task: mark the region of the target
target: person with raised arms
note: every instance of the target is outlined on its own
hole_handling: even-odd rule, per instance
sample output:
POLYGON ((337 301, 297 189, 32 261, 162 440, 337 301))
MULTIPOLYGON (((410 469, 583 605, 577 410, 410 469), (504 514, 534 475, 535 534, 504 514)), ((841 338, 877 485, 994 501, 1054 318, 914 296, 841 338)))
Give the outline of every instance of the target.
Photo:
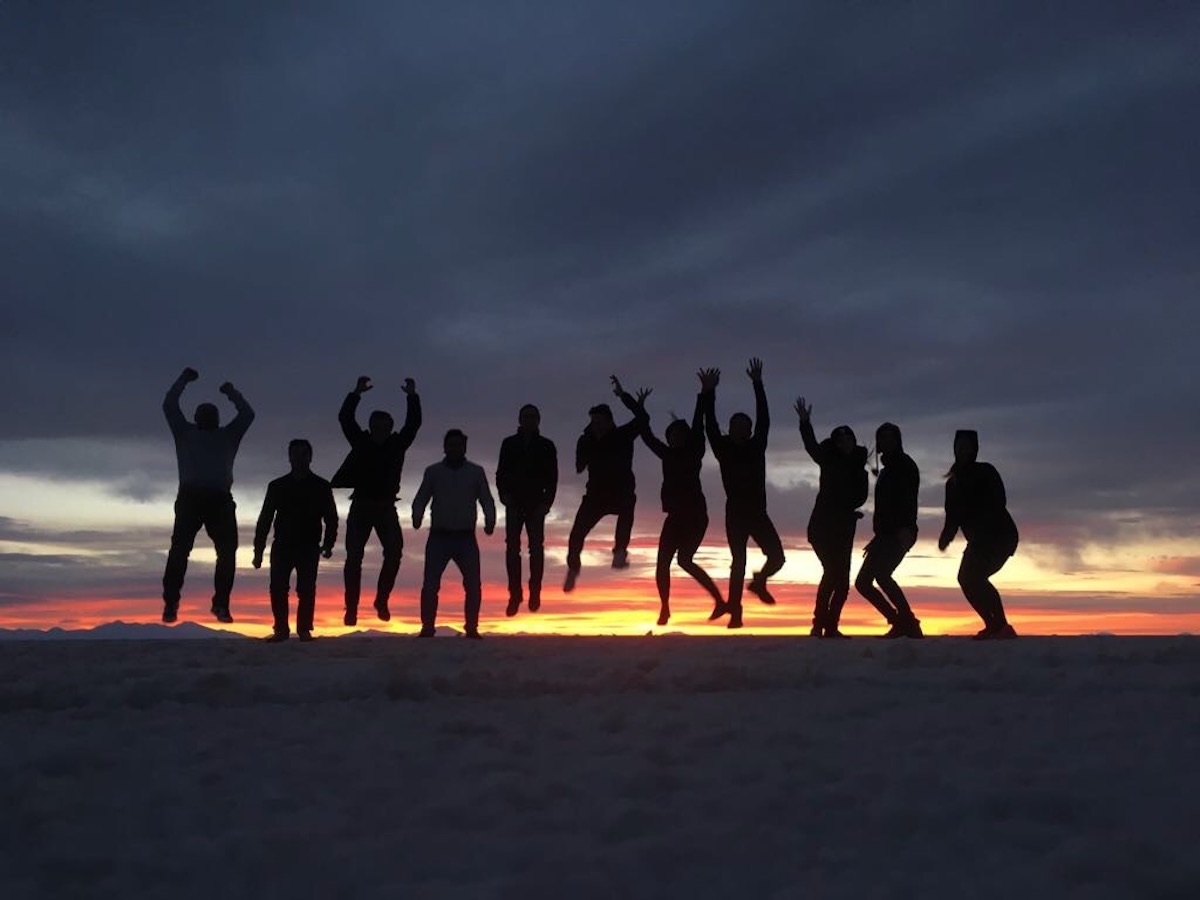
POLYGON ((836 426, 826 440, 817 442, 811 420, 812 406, 801 396, 795 404, 803 447, 819 468, 819 488, 807 528, 807 537, 822 566, 822 574, 815 596, 811 635, 823 638, 841 638, 846 636, 839 630, 840 617, 849 593, 851 561, 857 521, 863 516, 859 509, 868 497, 869 487, 866 470, 867 448, 858 445, 853 430, 847 425, 836 426))
POLYGON ((407 404, 405 423, 399 432, 393 432, 394 420, 390 413, 377 409, 370 414, 366 431, 357 424, 356 411, 363 394, 373 388, 370 377, 360 375, 354 388, 345 398, 338 414, 339 423, 351 450, 331 480, 332 487, 353 489, 346 524, 344 577, 345 599, 344 625, 356 626, 360 595, 362 567, 366 544, 372 532, 376 533, 382 547, 382 562, 378 578, 374 607, 381 622, 390 620, 389 598, 399 570, 403 548, 403 537, 396 509, 406 451, 414 441, 422 422, 422 409, 414 380, 407 377, 402 385, 407 404))
POLYGON ((632 531, 636 501, 636 484, 632 465, 635 442, 641 430, 645 412, 642 404, 651 391, 643 388, 635 398, 625 391, 614 374, 610 378, 614 393, 635 417, 619 427, 615 424, 611 408, 606 403, 593 406, 589 411, 589 423, 577 440, 575 459, 576 473, 588 472, 585 490, 568 538, 567 569, 563 590, 568 593, 574 589, 581 567, 581 555, 586 537, 603 517, 617 515, 612 562, 613 569, 628 568, 628 547, 632 531))
MULTIPOLYGON (((783 568, 785 557, 781 540, 767 510, 766 487, 766 453, 770 423, 768 405, 762 378, 763 363, 759 358, 752 358, 746 371, 752 383, 756 405, 755 420, 742 411, 731 415, 728 435, 722 434, 716 419, 715 396, 720 377, 720 369, 706 369, 707 378, 702 378, 702 394, 706 432, 719 466, 726 495, 725 521, 727 538, 732 557, 727 605, 730 629, 743 627, 742 597, 749 539, 754 541, 767 557, 763 566, 744 587, 766 604, 772 605, 776 602, 767 585, 768 578, 783 568)), ((717 606, 711 618, 718 618, 726 611, 717 606)))
POLYGON ((230 423, 221 427, 219 409, 211 402, 198 405, 191 423, 183 416, 179 402, 185 387, 200 377, 194 368, 184 369, 166 393, 162 408, 174 439, 178 471, 179 485, 174 507, 175 517, 163 579, 163 623, 176 622, 189 556, 200 528, 204 528, 214 544, 216 558, 211 613, 221 623, 232 623, 230 600, 235 575, 238 534, 235 503, 232 496, 233 464, 241 442, 255 416, 254 411, 239 391, 228 380, 218 388, 236 408, 236 415, 230 423))
MULTIPOLYGON (((661 460, 663 476, 661 492, 662 509, 666 513, 659 539, 656 564, 656 584, 660 600, 660 613, 657 625, 668 625, 671 613, 669 601, 671 581, 670 570, 673 559, 677 557, 680 567, 697 581, 713 598, 714 608, 711 618, 718 618, 726 612, 725 604, 717 587, 711 578, 693 559, 702 541, 709 521, 700 475, 705 448, 703 391, 697 395, 691 426, 683 419, 674 419, 665 430, 665 442, 652 433, 648 414, 643 420, 641 435, 643 442, 661 460)), ((702 388, 715 377, 712 370, 704 370, 699 373, 702 388)))

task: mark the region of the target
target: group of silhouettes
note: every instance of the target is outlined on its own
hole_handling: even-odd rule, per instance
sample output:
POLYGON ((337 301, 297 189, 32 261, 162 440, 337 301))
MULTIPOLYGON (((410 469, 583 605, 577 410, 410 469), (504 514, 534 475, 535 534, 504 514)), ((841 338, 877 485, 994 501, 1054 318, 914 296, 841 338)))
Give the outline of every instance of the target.
MULTIPOLYGON (((663 522, 658 544, 655 579, 660 601, 659 626, 669 623, 672 562, 696 580, 714 601, 710 621, 726 618, 729 629, 743 627, 743 588, 768 606, 776 603, 767 582, 786 562, 782 542, 767 510, 766 457, 770 421, 760 359, 753 358, 746 371, 755 395, 755 415, 735 413, 722 433, 714 406, 721 370, 702 368, 692 421, 673 418, 660 440, 651 430, 646 388, 631 396, 613 375, 611 388, 633 417, 619 426, 608 403, 593 406, 575 449, 575 471, 587 474, 586 487, 568 538, 564 592, 575 590, 586 537, 604 517, 617 516, 611 567, 626 569, 635 508, 634 445, 640 439, 661 461, 663 522), (700 477, 703 456, 710 445, 717 460, 726 497, 725 528, 732 561, 726 596, 694 559, 710 523, 700 477), (747 547, 752 539, 767 559, 746 582, 747 547)), ((372 380, 363 375, 341 405, 337 419, 351 449, 329 482, 312 472, 312 444, 299 438, 288 443, 289 473, 270 481, 255 530, 253 566, 260 569, 271 533, 269 592, 274 622, 271 643, 289 639, 289 595, 294 572, 297 637, 311 641, 319 557, 331 558, 340 525, 332 488, 352 489, 345 533, 344 625, 357 625, 364 551, 373 531, 383 549, 373 608, 385 623, 403 549, 403 535, 396 507, 405 457, 422 424, 421 402, 412 378, 403 381, 407 415, 398 432, 391 414, 375 409, 362 429, 356 411, 372 380)), ((217 550, 212 614, 229 624, 238 532, 232 488, 234 458, 255 413, 240 392, 228 381, 219 388, 237 409, 234 419, 222 427, 217 406, 202 402, 189 423, 179 408, 180 396, 199 373, 187 367, 168 390, 162 406, 175 441, 179 478, 174 525, 163 581, 163 622, 176 622, 189 553, 202 526, 217 550)), ((465 636, 480 639, 481 577, 476 517, 482 508, 486 535, 496 528, 496 507, 484 469, 466 458, 467 435, 453 428, 444 434, 442 460, 426 468, 412 506, 412 526, 418 530, 430 509, 420 601, 421 637, 434 636, 441 578, 451 561, 460 569, 465 593, 465 636)), ((937 545, 944 551, 961 529, 966 543, 957 578, 965 597, 984 623, 976 639, 1014 638, 999 592, 989 580, 1017 549, 1018 536, 998 470, 979 459, 977 432, 961 429, 954 436, 954 460, 945 481, 945 520, 937 545)), ((869 497, 869 452, 845 424, 818 441, 812 423, 812 406, 801 396, 794 405, 803 447, 819 468, 819 485, 806 536, 823 568, 814 603, 811 635, 823 638, 845 637, 838 627, 850 587, 852 549, 861 507, 869 497)), ((540 410, 529 403, 518 410, 518 431, 502 440, 494 479, 504 509, 509 616, 540 609, 545 566, 544 523, 557 495, 558 465, 556 444, 540 433, 540 410), (529 552, 528 596, 522 578, 522 532, 529 552)), ((916 541, 920 472, 904 448, 900 427, 887 422, 877 428, 873 533, 854 585, 888 622, 887 638, 920 638, 921 626, 893 574, 916 541)))

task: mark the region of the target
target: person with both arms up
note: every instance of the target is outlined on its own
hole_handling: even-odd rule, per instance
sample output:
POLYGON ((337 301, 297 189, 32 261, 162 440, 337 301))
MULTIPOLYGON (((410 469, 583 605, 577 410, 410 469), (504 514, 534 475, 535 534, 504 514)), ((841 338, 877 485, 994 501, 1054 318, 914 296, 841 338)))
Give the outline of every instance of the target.
MULTIPOLYGON (((767 580, 784 566, 785 556, 779 535, 767 512, 766 489, 766 453, 770 422, 766 395, 762 379, 762 360, 753 357, 746 372, 752 383, 756 404, 755 421, 741 411, 730 417, 728 435, 722 435, 716 419, 715 393, 720 377, 720 369, 707 369, 708 379, 702 379, 706 432, 719 465, 726 496, 726 534, 732 557, 727 606, 729 617, 728 627, 734 629, 743 627, 742 595, 749 539, 753 539, 767 557, 762 569, 755 573, 745 589, 756 595, 764 604, 773 605, 776 601, 767 588, 767 580)), ((711 618, 717 618, 725 612, 718 607, 711 618)))
POLYGON ((965 597, 983 621, 984 627, 975 637, 979 639, 1010 639, 1018 636, 1007 620, 1000 594, 990 580, 1016 551, 1019 541, 1017 526, 1007 509, 1005 487, 997 470, 989 463, 978 461, 979 444, 977 431, 960 429, 955 436, 953 446, 955 461, 947 475, 945 490, 945 522, 938 541, 938 550, 945 551, 960 529, 967 541, 958 573, 958 581, 965 597))
POLYGON ((875 445, 882 464, 876 484, 873 519, 873 537, 865 549, 863 562, 854 586, 884 617, 891 628, 882 636, 888 638, 922 638, 924 633, 893 573, 916 541, 920 474, 915 461, 904 451, 901 431, 894 423, 881 424, 876 432, 875 445))
POLYGON ((845 638, 839 629, 840 616, 849 593, 851 560, 857 522, 862 515, 858 508, 867 500, 869 488, 865 466, 868 454, 866 448, 858 445, 853 431, 847 424, 836 427, 827 439, 817 442, 811 420, 812 407, 800 396, 794 407, 798 415, 800 432, 805 450, 819 467, 819 488, 807 529, 807 537, 822 566, 822 575, 816 591, 811 635, 823 638, 845 638))
POLYGON ((467 437, 460 429, 452 429, 444 435, 444 459, 426 469, 412 508, 414 529, 420 529, 426 507, 432 502, 430 529, 426 544, 423 582, 420 603, 421 629, 419 637, 434 637, 441 577, 452 560, 460 570, 465 591, 465 637, 480 640, 478 628, 481 603, 480 551, 475 533, 478 505, 483 507, 485 535, 493 535, 496 519, 496 509, 483 467, 466 460, 467 437))
POLYGON ((330 558, 338 533, 338 513, 330 484, 311 470, 313 451, 310 441, 295 438, 288 444, 288 455, 291 471, 269 483, 255 532, 253 564, 255 569, 261 568, 268 535, 274 525, 274 538, 271 545, 269 588, 271 606, 274 622, 273 633, 264 640, 273 643, 289 639, 289 586, 292 570, 296 573, 296 631, 300 641, 314 640, 312 636, 319 557, 330 558))
POLYGON ((612 564, 613 569, 628 568, 628 547, 632 531, 636 501, 636 484, 632 466, 634 446, 646 415, 642 404, 651 391, 642 389, 636 398, 626 393, 615 375, 610 378, 614 393, 634 415, 633 419, 619 427, 615 425, 611 408, 605 403, 589 409, 589 423, 577 441, 575 460, 577 473, 588 472, 585 491, 568 539, 567 572, 563 592, 573 591, 581 568, 581 555, 586 537, 601 519, 608 515, 617 515, 612 564))
POLYGON ((523 601, 521 550, 521 531, 526 531, 529 560, 529 584, 528 607, 531 612, 539 611, 544 570, 544 541, 545 519, 555 499, 558 475, 557 449, 554 443, 540 434, 540 412, 536 406, 527 403, 518 412, 518 433, 506 437, 501 444, 495 478, 497 493, 505 511, 506 570, 509 595, 506 616, 516 616, 523 601))
POLYGON ((211 612, 221 623, 232 623, 230 600, 235 575, 238 534, 235 503, 232 496, 233 464, 241 441, 254 419, 254 411, 238 390, 228 381, 218 388, 234 405, 237 414, 230 423, 221 427, 219 409, 212 403, 198 404, 192 422, 188 422, 180 409, 179 400, 186 386, 200 377, 194 368, 184 369, 166 393, 162 407, 175 442, 179 482, 171 541, 163 578, 163 623, 176 622, 189 556, 200 528, 204 528, 214 544, 216 556, 211 612))
MULTIPOLYGON (((659 538, 656 566, 656 584, 660 600, 660 612, 657 625, 667 625, 670 618, 670 569, 673 558, 677 555, 680 567, 697 581, 714 600, 713 619, 727 612, 719 590, 711 578, 693 559, 703 539, 709 520, 700 478, 705 446, 703 392, 697 395, 691 426, 683 419, 674 419, 665 430, 666 442, 653 435, 648 416, 643 420, 641 436, 644 443, 662 462, 663 482, 661 490, 662 509, 666 514, 659 538)), ((702 387, 715 377, 710 369, 699 373, 702 387)))
POLYGON ((346 525, 344 574, 345 602, 344 625, 356 626, 360 594, 362 565, 366 544, 373 530, 382 545, 382 558, 374 606, 380 621, 390 621, 388 601, 398 573, 403 549, 403 537, 396 509, 405 455, 421 426, 422 411, 414 380, 406 377, 402 387, 407 399, 405 424, 399 432, 393 432, 394 418, 386 411, 376 410, 369 415, 367 431, 358 426, 356 413, 362 394, 372 389, 371 379, 361 375, 339 409, 339 423, 351 449, 331 481, 333 487, 353 489, 346 525))

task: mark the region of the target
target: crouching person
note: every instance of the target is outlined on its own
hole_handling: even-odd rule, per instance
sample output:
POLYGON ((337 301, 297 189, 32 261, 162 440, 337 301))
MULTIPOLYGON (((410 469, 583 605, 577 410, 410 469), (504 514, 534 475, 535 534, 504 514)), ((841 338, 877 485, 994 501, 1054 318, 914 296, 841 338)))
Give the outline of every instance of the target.
POLYGON ((481 604, 480 552, 475 533, 477 505, 483 508, 485 534, 491 535, 495 529, 496 509, 484 469, 466 459, 467 437, 460 429, 451 429, 444 437, 444 460, 427 468, 413 503, 413 527, 420 530, 426 507, 432 504, 430 527, 425 549, 424 573, 420 601, 421 637, 433 637, 441 578, 448 564, 453 561, 460 570, 465 592, 465 636, 479 640, 478 622, 481 604))
POLYGON ((291 575, 295 570, 297 599, 296 632, 301 641, 311 640, 312 636, 319 555, 329 559, 338 534, 338 514, 330 483, 311 471, 313 448, 307 439, 294 439, 287 445, 291 472, 270 482, 255 532, 253 566, 261 569, 267 538, 274 524, 274 539, 271 546, 269 591, 274 623, 268 642, 281 642, 289 638, 289 594, 291 575))

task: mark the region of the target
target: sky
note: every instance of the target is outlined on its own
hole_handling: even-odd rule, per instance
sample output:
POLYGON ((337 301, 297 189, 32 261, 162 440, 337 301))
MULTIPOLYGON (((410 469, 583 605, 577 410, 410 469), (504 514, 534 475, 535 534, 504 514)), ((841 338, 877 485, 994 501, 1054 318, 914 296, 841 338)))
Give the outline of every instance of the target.
MULTIPOLYGON (((1028 3, 574 2, 108 3, 8 0, 0 5, 0 378, 0 627, 82 627, 113 619, 155 621, 177 474, 160 399, 184 365, 200 370, 182 405, 218 400, 217 385, 231 379, 258 411, 234 469, 242 537, 233 609, 239 627, 261 631, 269 623, 265 573, 250 569, 251 533, 267 480, 285 471, 287 439, 309 437, 318 473, 331 474, 346 452, 335 412, 360 373, 376 383, 363 406, 403 412, 402 379, 416 379, 426 422, 407 459, 400 503, 407 539, 391 629, 412 629, 424 535, 409 528, 410 499, 449 427, 466 430, 470 455, 491 473, 521 404, 536 402, 563 461, 559 495, 549 523, 547 584, 561 581, 566 533, 583 487, 570 462, 589 405, 609 400, 608 375, 655 390, 648 403, 656 430, 693 407, 699 366, 722 367, 718 415, 753 407, 745 360, 760 355, 772 413, 768 502, 788 553, 775 608, 747 607, 750 630, 807 627, 818 566, 803 537, 818 474, 801 449, 791 401, 805 394, 819 434, 847 422, 868 445, 879 422, 896 421, 922 471, 921 539, 897 574, 930 632, 966 633, 978 627, 953 580, 962 541, 941 555, 934 543, 954 429, 978 428, 982 455, 1001 470, 1023 543, 998 580, 1019 631, 1175 632, 1200 629, 1200 477, 1189 463, 1200 435, 1194 337, 1200 322, 1195 167, 1200 101, 1200 6, 1183 3, 1028 3)), ((611 518, 595 532, 576 593, 548 590, 543 613, 504 621, 502 538, 484 538, 485 627, 502 630, 646 633, 658 612, 651 571, 660 522, 658 462, 643 447, 635 459, 639 496, 632 570, 610 571, 611 518)), ((716 461, 707 459, 703 478, 713 518, 700 559, 724 585, 727 563, 716 461)), ((206 622, 213 553, 200 537, 180 613, 206 622)), ((706 631, 707 600, 677 572, 672 630, 706 631)), ((340 551, 322 570, 317 623, 340 620, 340 551)), ((853 594, 845 615, 851 630, 879 630, 878 617, 853 594)), ((453 574, 443 590, 443 620, 462 616, 453 574)))

